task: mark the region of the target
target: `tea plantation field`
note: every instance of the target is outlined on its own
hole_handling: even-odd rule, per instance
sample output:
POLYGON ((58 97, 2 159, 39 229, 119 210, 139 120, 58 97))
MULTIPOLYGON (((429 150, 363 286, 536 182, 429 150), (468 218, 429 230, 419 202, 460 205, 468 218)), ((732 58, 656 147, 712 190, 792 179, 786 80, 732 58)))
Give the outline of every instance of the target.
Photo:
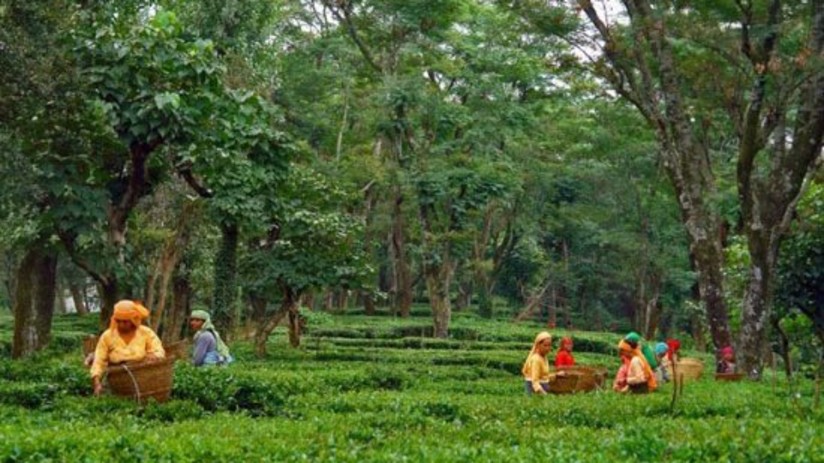
MULTIPOLYGON (((812 381, 801 380, 791 388, 782 375, 774 381, 771 373, 760 383, 717 383, 706 375, 701 381, 687 383, 673 408, 671 384, 648 396, 624 396, 607 391, 565 396, 525 397, 519 370, 539 325, 487 321, 457 313, 449 340, 425 338, 430 319, 421 316, 403 320, 390 317, 336 316, 321 314, 311 318, 301 349, 289 348, 281 331, 271 338, 267 359, 255 359, 248 344, 240 342, 232 346, 239 360, 227 368, 197 369, 177 363, 172 401, 140 407, 125 399, 90 397, 90 382, 81 364, 80 338, 94 331, 96 320, 62 315, 56 322, 54 347, 26 363, 8 361, 12 322, 6 311, 0 318, 0 461, 167 462, 244 461, 527 462, 699 461, 806 462, 824 461, 824 411, 814 406, 812 381)), ((575 332, 577 362, 607 366, 613 375, 619 364, 613 347, 620 336, 610 333, 575 332)))

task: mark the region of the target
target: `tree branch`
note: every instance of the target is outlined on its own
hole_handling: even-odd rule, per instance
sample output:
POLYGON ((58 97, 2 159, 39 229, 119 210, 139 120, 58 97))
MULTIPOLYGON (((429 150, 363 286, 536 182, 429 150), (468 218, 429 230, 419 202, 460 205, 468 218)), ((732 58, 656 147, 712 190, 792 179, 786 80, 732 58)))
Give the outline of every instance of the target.
POLYGON ((57 235, 64 247, 73 263, 83 270, 95 280, 102 285, 107 285, 109 280, 104 275, 97 271, 85 260, 79 255, 75 246, 75 237, 67 231, 59 228, 55 229, 57 235))
POLYGON ((185 163, 177 166, 176 171, 179 176, 202 198, 211 198, 214 196, 214 192, 201 183, 199 180, 194 177, 190 163, 185 163))
POLYGON ((359 35, 352 20, 350 8, 351 3, 345 2, 339 2, 340 9, 330 4, 328 0, 324 0, 324 4, 328 7, 337 20, 346 26, 347 31, 369 66, 380 74, 384 73, 382 67, 378 65, 371 52, 359 35))
MULTIPOLYGON (((746 223, 752 212, 753 200, 751 196, 752 184, 752 173, 756 155, 765 145, 768 134, 763 131, 761 125, 761 117, 767 85, 767 75, 769 71, 769 63, 777 41, 777 32, 780 13, 780 0, 772 0, 769 7, 768 26, 768 31, 757 53, 748 54, 756 73, 756 80, 753 86, 751 100, 745 112, 742 123, 742 129, 737 167, 737 178, 739 198, 746 223)), ((776 127, 773 122, 772 128, 776 127)), ((742 36, 742 40, 747 39, 742 36)))

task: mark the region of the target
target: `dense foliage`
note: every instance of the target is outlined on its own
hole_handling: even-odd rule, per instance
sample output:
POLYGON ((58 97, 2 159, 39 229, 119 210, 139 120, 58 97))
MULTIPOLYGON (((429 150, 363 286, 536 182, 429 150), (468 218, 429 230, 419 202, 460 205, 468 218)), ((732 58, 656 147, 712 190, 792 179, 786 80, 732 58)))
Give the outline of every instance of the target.
POLYGON ((178 0, 99 2, 4 0, 0 8, 0 173, 7 181, 0 198, 1 301, 18 315, 14 356, 26 356, 62 340, 49 334, 52 310, 99 311, 102 328, 116 299, 145 299, 154 312, 153 326, 167 340, 177 339, 192 308, 208 308, 227 338, 255 335, 260 356, 274 327, 287 319, 295 347, 306 311, 387 310, 407 318, 413 303, 430 305, 431 337, 453 337, 452 316, 469 312, 491 319, 539 320, 551 327, 638 330, 648 338, 687 337, 700 350, 735 344, 753 377, 771 360, 760 347, 772 343, 783 355, 794 348, 809 371, 821 360, 820 347, 809 342, 822 324, 818 300, 816 179, 822 134, 820 92, 824 7, 818 2, 702 2, 658 10, 647 1, 623 4, 615 21, 584 0, 575 7, 558 2, 253 0, 187 2, 178 0))

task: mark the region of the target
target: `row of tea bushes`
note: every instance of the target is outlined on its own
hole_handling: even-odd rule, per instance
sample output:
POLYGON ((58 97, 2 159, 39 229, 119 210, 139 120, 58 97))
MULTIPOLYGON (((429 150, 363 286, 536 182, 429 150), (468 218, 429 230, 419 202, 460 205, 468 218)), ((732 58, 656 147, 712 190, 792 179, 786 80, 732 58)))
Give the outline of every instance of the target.
POLYGON ((317 391, 291 396, 282 406, 287 413, 259 418, 246 413, 191 413, 192 403, 178 400, 138 409, 107 400, 74 398, 61 409, 77 408, 78 416, 55 410, 36 413, 9 406, 0 406, 0 456, 5 461, 189 461, 241 459, 259 461, 529 461, 554 457, 561 461, 603 462, 629 459, 637 461, 816 461, 824 447, 822 413, 799 416, 763 384, 746 384, 714 394, 712 383, 697 383, 678 404, 682 412, 670 413, 667 395, 640 397, 599 394, 541 399, 493 394, 457 394, 441 391, 360 390, 336 394, 317 391))
MULTIPOLYGON (((524 397, 519 371, 531 339, 541 327, 497 324, 467 319, 459 321, 478 333, 478 339, 435 340, 401 335, 404 322, 416 326, 422 321, 355 317, 320 317, 316 328, 368 329, 388 336, 316 337, 317 331, 306 336, 301 349, 291 349, 280 332, 271 341, 266 359, 255 359, 249 342, 232 345, 240 361, 225 368, 199 369, 178 362, 172 401, 140 407, 128 400, 89 397, 90 385, 86 370, 80 366, 79 348, 53 358, 45 354, 24 362, 0 361, 0 461, 344 461, 519 461, 554 459, 558 461, 607 462, 626 459, 638 461, 816 461, 824 452, 824 410, 811 408, 813 383, 801 381, 791 394, 783 383, 716 383, 708 379, 684 385, 684 393, 671 409, 671 384, 648 396, 623 396, 607 391, 572 396, 524 397)), ((576 357, 581 363, 617 366, 615 354, 578 350, 576 357)), ((608 333, 581 333, 578 338, 608 343, 616 335, 608 333)))

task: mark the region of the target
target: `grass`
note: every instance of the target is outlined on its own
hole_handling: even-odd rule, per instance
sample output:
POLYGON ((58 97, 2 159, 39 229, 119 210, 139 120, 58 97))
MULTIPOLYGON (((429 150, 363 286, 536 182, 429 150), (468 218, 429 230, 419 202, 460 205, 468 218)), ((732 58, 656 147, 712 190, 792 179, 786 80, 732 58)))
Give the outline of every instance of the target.
MULTIPOLYGON (((629 459, 636 461, 824 461, 824 411, 812 408, 812 383, 801 380, 790 393, 786 380, 721 384, 707 378, 686 384, 682 395, 671 409, 671 384, 648 396, 624 396, 607 391, 566 396, 525 397, 519 369, 539 325, 489 321, 466 316, 455 317, 452 339, 438 340, 414 335, 429 322, 423 317, 407 319, 345 315, 315 318, 300 349, 289 348, 282 330, 274 333, 266 359, 253 358, 250 344, 239 342, 231 346, 239 361, 224 369, 197 369, 178 363, 172 401, 140 407, 116 398, 91 398, 87 374, 80 364, 80 339, 97 324, 77 317, 58 317, 55 323, 57 346, 27 362, 0 361, 0 461, 353 461, 515 461, 543 460, 605 462, 629 459)), ((618 360, 609 351, 619 337, 613 333, 575 332, 578 363, 606 365, 614 374, 618 360)), ((0 315, 0 344, 11 339, 9 318, 0 315)))

